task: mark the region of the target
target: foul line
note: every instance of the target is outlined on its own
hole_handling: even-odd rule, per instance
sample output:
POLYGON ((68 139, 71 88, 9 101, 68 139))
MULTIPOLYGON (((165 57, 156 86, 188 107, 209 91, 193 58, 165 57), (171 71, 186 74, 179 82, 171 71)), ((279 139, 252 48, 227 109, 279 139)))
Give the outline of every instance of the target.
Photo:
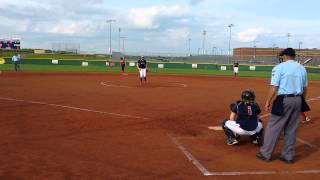
POLYGON ((0 97, 0 100, 4 100, 11 101, 21 102, 33 104, 39 104, 41 105, 52 106, 61 108, 65 108, 70 109, 83 111, 90 112, 98 113, 102 114, 106 114, 114 116, 126 117, 130 118, 141 119, 148 120, 149 118, 137 116, 124 114, 121 114, 109 112, 96 110, 92 110, 90 109, 77 107, 71 106, 62 105, 50 103, 43 102, 37 101, 26 100, 16 99, 10 98, 0 97))

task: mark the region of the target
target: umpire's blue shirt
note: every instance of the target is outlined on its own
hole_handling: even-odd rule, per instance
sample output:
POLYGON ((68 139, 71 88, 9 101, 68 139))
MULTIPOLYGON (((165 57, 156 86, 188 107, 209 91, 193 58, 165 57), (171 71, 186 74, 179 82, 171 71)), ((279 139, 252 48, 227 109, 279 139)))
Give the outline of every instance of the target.
POLYGON ((307 74, 306 69, 299 63, 293 60, 288 60, 285 62, 281 63, 273 68, 272 73, 271 81, 271 85, 279 87, 278 88, 278 95, 292 94, 297 95, 301 95, 303 92, 304 87, 307 87, 308 83, 307 74))

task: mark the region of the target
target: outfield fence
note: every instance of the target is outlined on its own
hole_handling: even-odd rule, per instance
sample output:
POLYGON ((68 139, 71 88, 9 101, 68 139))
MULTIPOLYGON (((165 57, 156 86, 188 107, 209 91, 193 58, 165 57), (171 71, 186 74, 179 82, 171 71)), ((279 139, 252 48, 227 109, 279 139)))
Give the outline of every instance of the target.
MULTIPOLYGON (((61 65, 86 66, 103 66, 120 67, 120 62, 104 61, 89 61, 81 59, 69 60, 47 59, 23 59, 20 64, 48 65, 58 66, 61 65)), ((218 70, 231 70, 233 69, 232 65, 228 64, 208 63, 175 63, 153 62, 149 62, 147 67, 154 68, 163 68, 186 69, 195 69, 218 70)), ((239 69, 241 71, 265 71, 270 72, 274 66, 274 65, 247 64, 240 64, 239 69)), ((308 72, 313 73, 320 73, 320 67, 308 66, 306 68, 308 72)), ((132 61, 127 61, 126 64, 129 67, 135 67, 137 62, 132 61)), ((5 58, 5 64, 11 64, 11 58, 5 58)))

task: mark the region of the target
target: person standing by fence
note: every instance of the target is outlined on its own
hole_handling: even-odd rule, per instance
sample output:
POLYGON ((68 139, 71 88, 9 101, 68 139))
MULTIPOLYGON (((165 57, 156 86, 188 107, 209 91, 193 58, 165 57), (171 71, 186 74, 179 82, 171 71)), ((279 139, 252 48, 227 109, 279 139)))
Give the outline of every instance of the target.
POLYGON ((12 58, 12 63, 14 64, 14 68, 16 72, 19 71, 21 71, 20 65, 21 61, 21 58, 19 54, 15 54, 12 58))
POLYGON ((120 62, 122 73, 124 73, 125 65, 126 65, 125 60, 122 56, 120 59, 120 62))

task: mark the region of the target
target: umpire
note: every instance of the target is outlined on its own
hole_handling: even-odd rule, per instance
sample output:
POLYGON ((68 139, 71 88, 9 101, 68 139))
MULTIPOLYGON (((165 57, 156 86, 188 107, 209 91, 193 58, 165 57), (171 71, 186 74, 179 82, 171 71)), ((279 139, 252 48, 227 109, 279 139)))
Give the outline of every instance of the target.
POLYGON ((272 105, 270 118, 265 132, 263 145, 260 150, 256 155, 258 159, 266 161, 271 161, 271 156, 278 142, 279 138, 283 130, 284 138, 284 142, 282 151, 279 160, 289 164, 294 162, 295 149, 296 135, 298 126, 300 119, 300 114, 304 100, 306 96, 308 82, 306 68, 294 60, 296 55, 295 50, 291 48, 287 48, 280 53, 283 57, 283 62, 274 67, 272 71, 271 84, 267 100, 265 106, 266 110, 270 110, 270 104, 274 97, 276 97, 274 100, 272 105))

